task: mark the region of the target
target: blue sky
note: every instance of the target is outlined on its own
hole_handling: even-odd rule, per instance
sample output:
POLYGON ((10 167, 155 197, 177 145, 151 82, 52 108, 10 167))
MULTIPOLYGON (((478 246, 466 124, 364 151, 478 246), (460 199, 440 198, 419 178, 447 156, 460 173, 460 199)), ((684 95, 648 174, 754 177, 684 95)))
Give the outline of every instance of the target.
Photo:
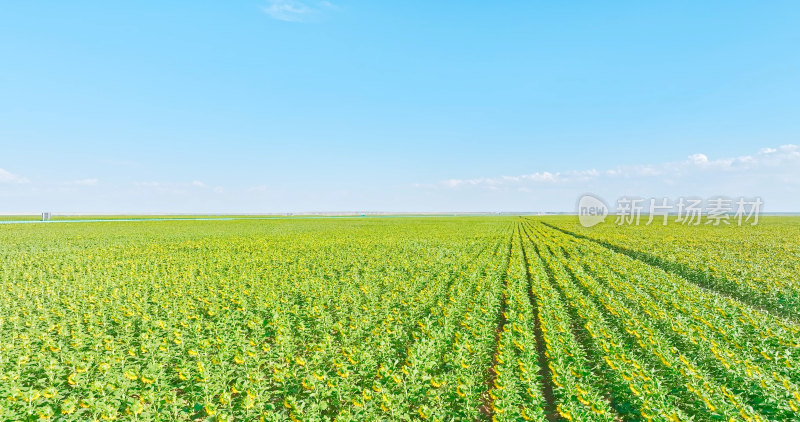
POLYGON ((768 211, 800 211, 800 87, 800 5, 796 2, 683 1, 667 2, 504 2, 322 1, 256 0, 219 2, 5 2, 0 9, 0 212, 273 212, 369 210, 382 211, 570 211, 580 193, 593 192, 605 196, 762 196, 768 211))

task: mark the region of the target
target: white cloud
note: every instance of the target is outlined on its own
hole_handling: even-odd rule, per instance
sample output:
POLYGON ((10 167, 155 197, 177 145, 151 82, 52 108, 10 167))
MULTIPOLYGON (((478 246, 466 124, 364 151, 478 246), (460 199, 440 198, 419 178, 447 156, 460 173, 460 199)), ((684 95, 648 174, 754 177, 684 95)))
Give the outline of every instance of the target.
POLYGON ((337 6, 328 1, 324 1, 313 3, 305 3, 293 0, 268 0, 268 5, 263 7, 262 10, 273 19, 289 22, 308 22, 320 17, 325 10, 338 10, 337 6))
POLYGON ((749 155, 718 157, 699 152, 677 161, 578 170, 538 171, 519 175, 471 178, 453 178, 431 183, 420 183, 409 186, 411 190, 423 195, 429 208, 472 210, 536 211, 547 212, 552 211, 573 212, 578 197, 589 191, 613 204, 615 199, 624 196, 635 196, 644 198, 715 197, 762 197, 767 212, 795 212, 800 210, 800 145, 785 145, 780 147, 764 148, 749 155))
POLYGON ((28 179, 12 173, 4 169, 0 168, 0 183, 27 183, 28 179))
POLYGON ((689 162, 696 164, 699 164, 708 163, 708 158, 705 154, 699 153, 695 154, 693 154, 688 157, 689 162))
MULTIPOLYGON (((516 189, 523 186, 574 185, 600 180, 653 178, 664 181, 701 175, 707 178, 711 172, 723 175, 739 174, 744 175, 754 172, 770 174, 778 177, 800 172, 800 146, 791 144, 773 148, 763 148, 757 154, 726 158, 710 159, 706 154, 698 153, 690 155, 684 161, 622 166, 601 171, 594 169, 551 172, 543 171, 515 176, 505 176, 465 179, 449 179, 438 182, 433 187, 448 188, 462 188, 469 187, 495 189, 506 187, 516 189)), ((431 185, 414 185, 418 187, 432 187, 431 185)))

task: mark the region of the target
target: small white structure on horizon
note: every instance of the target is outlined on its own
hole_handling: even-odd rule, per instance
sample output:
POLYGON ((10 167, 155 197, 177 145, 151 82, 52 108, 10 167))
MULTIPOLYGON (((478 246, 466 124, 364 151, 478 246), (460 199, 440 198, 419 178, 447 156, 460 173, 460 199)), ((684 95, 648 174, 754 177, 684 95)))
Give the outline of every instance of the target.
POLYGON ((47 221, 51 220, 51 212, 43 212, 42 215, 42 221, 47 221))

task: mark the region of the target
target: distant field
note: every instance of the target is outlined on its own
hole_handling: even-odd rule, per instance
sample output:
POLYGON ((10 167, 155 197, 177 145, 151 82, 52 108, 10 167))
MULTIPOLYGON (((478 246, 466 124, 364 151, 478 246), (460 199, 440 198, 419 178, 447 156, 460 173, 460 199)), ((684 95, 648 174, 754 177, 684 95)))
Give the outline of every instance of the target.
POLYGON ((31 220, 29 221, 37 220, 41 220, 41 215, 0 215, 0 221, 16 221, 31 220))
MULTIPOLYGON (((53 215, 51 220, 136 220, 153 219, 186 219, 209 218, 242 218, 240 219, 266 217, 261 215, 172 215, 167 214, 163 215, 53 215)), ((37 215, 0 215, 0 221, 8 220, 15 221, 22 220, 37 221, 41 221, 41 214, 37 215)))
MULTIPOLYGON (((352 213, 309 213, 307 214, 275 214, 255 215, 233 214, 229 215, 221 214, 217 215, 213 214, 181 215, 172 214, 152 215, 53 215, 50 221, 62 221, 66 220, 73 221, 119 220, 187 220, 210 219, 260 219, 295 218, 299 219, 320 218, 343 217, 347 218, 354 217, 367 217, 380 218, 403 217, 425 217, 448 216, 455 216, 455 214, 408 214, 370 213, 366 214, 352 213)), ((41 221, 41 214, 37 215, 0 215, 0 222, 7 221, 41 221)))
POLYGON ((800 217, 763 217, 758 226, 620 226, 605 224, 583 229, 573 217, 476 217, 279 219, 259 220, 236 215, 237 220, 1 225, 0 230, 0 420, 343 420, 540 421, 693 420, 800 420, 800 217))

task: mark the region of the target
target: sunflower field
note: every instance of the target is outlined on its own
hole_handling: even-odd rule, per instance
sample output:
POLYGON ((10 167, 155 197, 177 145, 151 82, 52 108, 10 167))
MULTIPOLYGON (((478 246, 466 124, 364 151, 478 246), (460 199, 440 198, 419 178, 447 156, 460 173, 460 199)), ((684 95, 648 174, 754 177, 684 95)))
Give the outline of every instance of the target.
POLYGON ((0 421, 368 421, 377 420, 482 421, 800 421, 800 219, 770 217, 753 227, 619 226, 607 224, 585 229, 571 217, 506 217, 343 218, 205 221, 112 221, 1 225, 0 236, 0 421))

